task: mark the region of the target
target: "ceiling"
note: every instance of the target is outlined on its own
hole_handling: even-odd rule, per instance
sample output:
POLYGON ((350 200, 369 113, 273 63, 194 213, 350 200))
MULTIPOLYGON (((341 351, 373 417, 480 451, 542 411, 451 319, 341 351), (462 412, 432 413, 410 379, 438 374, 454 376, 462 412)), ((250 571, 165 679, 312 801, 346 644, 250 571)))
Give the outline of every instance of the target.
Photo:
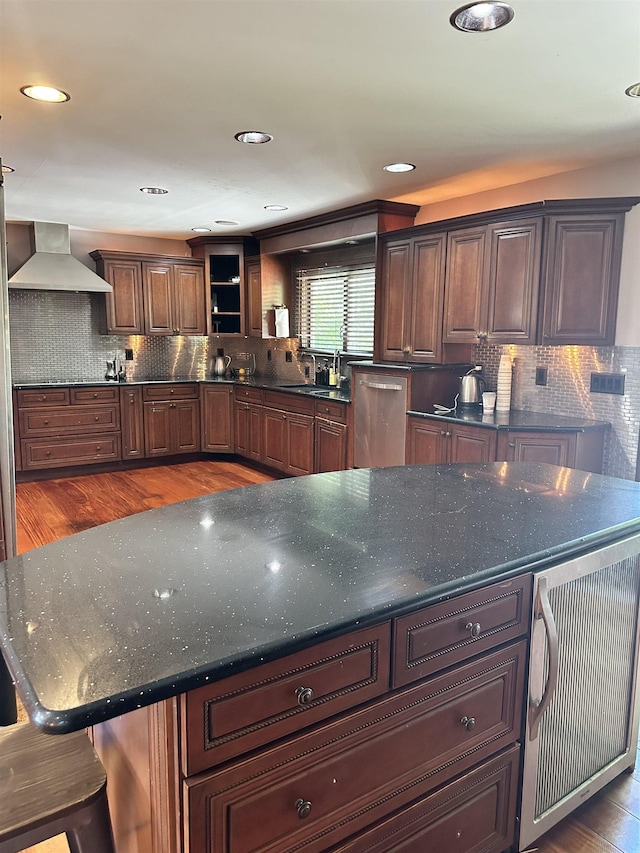
POLYGON ((460 33, 448 21, 457 3, 431 0, 0 0, 0 157, 16 171, 5 177, 6 219, 63 222, 77 228, 186 239, 197 226, 208 226, 215 235, 245 233, 376 198, 424 204, 639 153, 640 147, 640 99, 625 96, 625 88, 640 81, 640 0, 511 0, 516 15, 509 26, 491 33, 460 33), (19 87, 35 83, 53 85, 71 94, 71 101, 62 105, 40 104, 21 95, 19 87), (242 145, 233 134, 250 128, 271 132, 273 141, 265 145, 242 145), (383 171, 383 165, 399 161, 416 164, 415 172, 394 175, 383 171), (145 195, 138 190, 145 185, 167 188, 167 195, 145 195), (266 212, 267 204, 287 205, 286 212, 266 212), (239 225, 216 225, 214 220, 235 220, 239 225))

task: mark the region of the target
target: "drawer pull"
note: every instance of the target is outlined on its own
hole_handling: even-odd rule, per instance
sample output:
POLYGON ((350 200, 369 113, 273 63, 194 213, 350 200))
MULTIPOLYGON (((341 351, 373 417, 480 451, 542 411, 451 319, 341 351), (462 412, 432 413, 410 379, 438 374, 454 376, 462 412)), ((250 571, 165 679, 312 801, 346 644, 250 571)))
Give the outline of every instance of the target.
POLYGON ((99 416, 95 416, 94 420, 96 421, 94 422, 98 422, 99 420, 99 416))
POLYGON ((467 717, 466 715, 461 718, 460 722, 469 733, 475 728, 476 723, 476 719, 473 717, 467 717))
POLYGON ((48 425, 49 424, 49 420, 47 419, 45 419, 44 422, 45 425, 48 425))
POLYGON ((311 811, 312 805, 310 801, 307 801, 301 798, 295 801, 295 805, 299 819, 304 819, 308 817, 311 811))
POLYGON ((480 635, 482 630, 479 622, 469 622, 465 625, 465 629, 470 633, 471 637, 475 639, 480 635))
POLYGON ((310 703, 313 699, 313 692, 312 688, 306 687, 298 687, 296 691, 297 700, 299 705, 305 705, 310 703))

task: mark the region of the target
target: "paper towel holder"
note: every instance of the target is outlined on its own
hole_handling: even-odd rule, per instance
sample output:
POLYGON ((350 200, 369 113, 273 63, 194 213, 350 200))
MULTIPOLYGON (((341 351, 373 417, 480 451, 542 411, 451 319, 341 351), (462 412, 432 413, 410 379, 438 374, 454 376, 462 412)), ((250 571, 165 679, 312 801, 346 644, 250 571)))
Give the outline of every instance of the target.
POLYGON ((289 312, 285 304, 274 304, 274 317, 275 337, 280 338, 290 338, 289 319, 289 312))

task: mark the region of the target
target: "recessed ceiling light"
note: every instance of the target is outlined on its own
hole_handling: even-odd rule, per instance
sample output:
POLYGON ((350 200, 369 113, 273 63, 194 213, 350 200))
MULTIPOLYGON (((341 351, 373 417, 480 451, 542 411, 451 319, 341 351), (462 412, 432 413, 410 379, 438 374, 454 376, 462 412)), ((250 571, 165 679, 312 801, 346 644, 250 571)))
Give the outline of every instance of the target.
POLYGON ((200 233, 207 233, 211 231, 211 229, 207 227, 195 227, 191 229, 193 232, 200 233))
POLYGON ((168 190, 163 188, 157 187, 141 187, 140 191, 147 194, 167 194, 168 190))
POLYGON ((415 165, 408 163, 393 163, 384 166, 383 169, 389 172, 393 173, 397 173, 408 172, 416 169, 415 165))
POLYGON ((640 83, 636 83, 629 87, 625 90, 625 94, 631 97, 640 98, 640 83))
POLYGON ((237 141, 249 144, 263 144, 269 142, 273 139, 273 136, 265 132, 257 131, 245 131, 235 134, 235 138, 237 141))
POLYGON ((475 2, 459 8, 450 16, 450 22, 454 28, 466 32, 483 32, 495 30, 511 22, 514 16, 514 10, 505 2, 475 2))
POLYGON ((11 173, 15 171, 15 169, 3 163, 2 168, 2 172, 3 174, 7 174, 11 173))
POLYGON ((38 101, 52 103, 62 103, 70 100, 70 95, 63 91, 53 87, 34 85, 30 85, 20 88, 21 93, 30 98, 38 101))
POLYGON ((215 220, 215 224, 220 225, 228 225, 235 226, 241 224, 237 221, 231 220, 215 220))
POLYGON ((264 205, 264 209, 270 211, 283 211, 288 210, 288 207, 283 205, 275 204, 264 205))

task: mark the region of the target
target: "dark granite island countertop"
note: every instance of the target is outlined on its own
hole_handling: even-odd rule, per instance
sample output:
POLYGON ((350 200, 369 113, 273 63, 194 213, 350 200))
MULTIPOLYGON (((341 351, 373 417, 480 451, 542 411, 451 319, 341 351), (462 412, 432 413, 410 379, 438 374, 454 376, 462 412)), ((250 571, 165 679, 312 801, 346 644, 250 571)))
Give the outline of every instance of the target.
POLYGON ((215 680, 322 640, 520 572, 543 567, 640 530, 640 484, 553 466, 518 463, 475 465, 412 466, 321 474, 241 488, 134 515, 81 533, 0 564, 0 628, 2 648, 32 720, 46 731, 63 732, 91 725, 215 680))

